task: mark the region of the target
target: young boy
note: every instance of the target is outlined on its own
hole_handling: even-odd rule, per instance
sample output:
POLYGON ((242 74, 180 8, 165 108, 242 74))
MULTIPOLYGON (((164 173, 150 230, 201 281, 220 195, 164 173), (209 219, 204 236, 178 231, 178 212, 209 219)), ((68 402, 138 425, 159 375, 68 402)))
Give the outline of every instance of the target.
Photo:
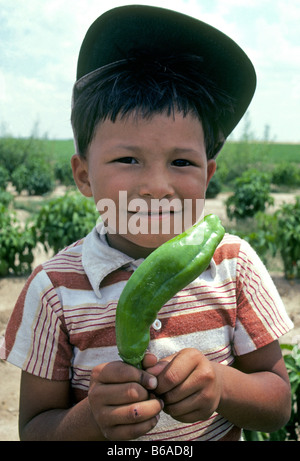
POLYGON ((255 89, 255 74, 252 64, 240 48, 221 32, 197 20, 175 12, 144 6, 127 6, 104 13, 90 28, 81 47, 73 96, 72 119, 76 149, 72 164, 75 181, 82 195, 93 196, 102 218, 91 233, 34 270, 19 298, 3 339, 1 357, 22 368, 20 400, 20 438, 26 440, 240 440, 242 428, 265 431, 275 431, 287 422, 290 412, 290 390, 288 377, 277 340, 293 326, 263 264, 245 241, 227 234, 217 248, 209 266, 196 280, 165 304, 151 330, 151 341, 141 370, 121 362, 117 352, 114 325, 118 298, 134 269, 156 248, 176 234, 175 226, 200 219, 207 186, 216 169, 216 157, 226 138, 239 121, 250 103, 255 89), (146 205, 146 211, 140 212, 141 204, 146 205))

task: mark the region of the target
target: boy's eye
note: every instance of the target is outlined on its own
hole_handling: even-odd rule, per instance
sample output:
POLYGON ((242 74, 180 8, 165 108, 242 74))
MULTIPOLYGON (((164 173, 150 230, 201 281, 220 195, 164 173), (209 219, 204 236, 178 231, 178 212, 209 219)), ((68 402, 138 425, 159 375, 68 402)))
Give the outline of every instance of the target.
POLYGON ((123 163, 128 164, 133 164, 137 163, 136 159, 132 157, 128 156, 126 157, 122 157, 115 160, 115 162, 123 163))
POLYGON ((192 165, 192 164, 189 160, 183 159, 177 159, 172 162, 173 165, 179 167, 183 167, 192 165))

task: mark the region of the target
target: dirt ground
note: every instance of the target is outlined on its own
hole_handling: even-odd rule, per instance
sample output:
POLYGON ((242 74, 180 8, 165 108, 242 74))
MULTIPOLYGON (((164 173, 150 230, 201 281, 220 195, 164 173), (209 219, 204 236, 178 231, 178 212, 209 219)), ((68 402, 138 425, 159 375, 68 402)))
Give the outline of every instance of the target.
MULTIPOLYGON (((19 387, 20 371, 15 367, 0 360, 0 441, 18 441, 18 418, 19 396, 19 387)), ((285 304, 288 313, 293 321, 295 326, 294 330, 283 337, 281 341, 289 344, 300 343, 300 281, 295 281, 291 282, 284 279, 282 273, 271 273, 272 277, 285 304)), ((9 277, 5 278, 0 278, 0 336, 4 333, 5 327, 17 298, 25 282, 26 277, 9 277)), ((212 212, 217 213, 222 220, 226 225, 226 215, 224 205, 224 201, 228 195, 222 193, 215 199, 207 200, 206 209, 207 213, 212 212)), ((293 194, 275 194, 275 207, 284 201, 287 202, 293 201, 293 194)), ((35 265, 36 265, 48 258, 41 247, 38 247, 35 256, 35 265)))

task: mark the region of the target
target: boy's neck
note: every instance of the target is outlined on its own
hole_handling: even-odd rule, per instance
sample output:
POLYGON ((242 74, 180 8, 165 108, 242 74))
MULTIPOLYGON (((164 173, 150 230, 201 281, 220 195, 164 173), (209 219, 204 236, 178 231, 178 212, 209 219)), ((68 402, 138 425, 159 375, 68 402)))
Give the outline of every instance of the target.
POLYGON ((107 233, 106 236, 107 241, 110 246, 122 252, 135 259, 145 258, 151 253, 156 249, 154 248, 149 248, 140 246, 133 243, 127 240, 126 242, 117 234, 111 234, 107 233))

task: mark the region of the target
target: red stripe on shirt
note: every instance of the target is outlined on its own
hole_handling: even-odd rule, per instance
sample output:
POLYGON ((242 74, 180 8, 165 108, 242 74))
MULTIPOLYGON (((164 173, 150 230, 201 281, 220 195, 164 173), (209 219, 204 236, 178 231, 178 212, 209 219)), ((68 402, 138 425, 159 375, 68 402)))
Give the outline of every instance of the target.
POLYGON ((102 281, 100 285, 100 288, 104 288, 103 287, 112 285, 121 281, 127 281, 130 277, 132 275, 133 271, 127 271, 123 269, 119 269, 107 275, 102 281))
POLYGON ((92 288, 88 278, 85 274, 81 274, 74 272, 60 272, 52 270, 48 270, 47 274, 53 284, 54 288, 59 288, 57 287, 63 286, 69 289, 76 290, 92 290, 92 288))
POLYGON ((227 243, 229 244, 224 243, 216 249, 213 258, 214 262, 218 265, 224 261, 225 259, 229 260, 238 257, 240 249, 240 243, 227 243))

